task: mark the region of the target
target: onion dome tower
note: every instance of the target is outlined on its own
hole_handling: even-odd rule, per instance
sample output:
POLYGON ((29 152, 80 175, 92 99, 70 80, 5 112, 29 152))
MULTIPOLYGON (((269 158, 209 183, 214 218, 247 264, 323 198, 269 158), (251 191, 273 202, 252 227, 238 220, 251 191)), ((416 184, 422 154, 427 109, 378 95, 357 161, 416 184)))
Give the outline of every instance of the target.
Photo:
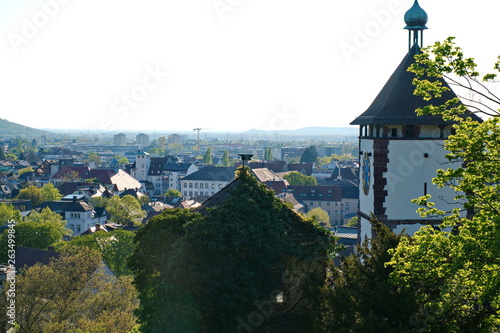
MULTIPOLYGON (((367 110, 352 121, 350 125, 359 125, 360 173, 360 201, 358 214, 361 227, 360 232, 362 238, 366 236, 371 237, 370 214, 374 215, 396 232, 405 229, 410 234, 416 231, 424 224, 438 225, 441 220, 420 217, 416 212, 418 208, 411 200, 427 194, 431 195, 436 207, 444 210, 451 209, 449 205, 456 194, 448 188, 437 188, 431 181, 436 175, 436 170, 440 169, 447 160, 445 156, 447 152, 444 148, 444 140, 453 132, 452 123, 444 120, 439 116, 418 116, 415 110, 431 103, 415 95, 413 81, 415 75, 406 69, 415 62, 414 56, 419 53, 423 38, 423 30, 427 29, 427 15, 415 0, 414 5, 405 13, 405 20, 410 36, 410 47, 408 52, 367 110)), ((442 100, 432 103, 442 103, 457 96, 451 90, 442 94, 442 100)), ((449 87, 444 79, 440 79, 445 87, 449 87)), ((446 165, 453 168, 460 165, 446 165)))
POLYGON ((423 47, 423 29, 429 29, 425 26, 428 20, 427 14, 420 6, 417 0, 415 0, 413 6, 404 14, 404 19, 407 26, 403 29, 407 29, 409 32, 409 49, 414 45, 418 45, 419 47, 423 47))

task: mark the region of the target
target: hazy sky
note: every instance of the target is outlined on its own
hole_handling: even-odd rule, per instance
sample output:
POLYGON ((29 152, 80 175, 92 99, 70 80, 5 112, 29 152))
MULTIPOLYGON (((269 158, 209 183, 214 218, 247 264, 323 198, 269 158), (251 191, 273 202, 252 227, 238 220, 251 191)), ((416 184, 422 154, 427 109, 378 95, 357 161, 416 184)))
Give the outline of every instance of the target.
MULTIPOLYGON (((366 109, 407 52, 407 33, 402 15, 413 5, 413 0, 368 0, 346 1, 324 0, 166 0, 0 0, 0 34, 2 38, 0 70, 0 118, 37 128, 159 130, 191 130, 196 127, 215 130, 290 129, 311 126, 345 126, 366 109)), ((497 40, 499 0, 419 0, 429 16, 428 29, 424 34, 424 45, 453 35, 466 52, 489 70, 500 51, 497 40)))

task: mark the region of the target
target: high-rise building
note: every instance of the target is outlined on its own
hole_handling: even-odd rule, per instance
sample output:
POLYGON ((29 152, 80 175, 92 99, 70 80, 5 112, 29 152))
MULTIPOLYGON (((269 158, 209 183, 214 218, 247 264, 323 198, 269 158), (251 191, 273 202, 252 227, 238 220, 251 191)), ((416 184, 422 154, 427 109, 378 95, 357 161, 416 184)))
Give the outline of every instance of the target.
POLYGON ((141 146, 144 147, 145 147, 149 146, 150 142, 150 140, 149 135, 148 135, 144 133, 141 133, 136 136, 136 143, 141 146))
POLYGON ((126 135, 124 133, 121 133, 114 135, 114 145, 119 146, 120 146, 126 145, 126 135))

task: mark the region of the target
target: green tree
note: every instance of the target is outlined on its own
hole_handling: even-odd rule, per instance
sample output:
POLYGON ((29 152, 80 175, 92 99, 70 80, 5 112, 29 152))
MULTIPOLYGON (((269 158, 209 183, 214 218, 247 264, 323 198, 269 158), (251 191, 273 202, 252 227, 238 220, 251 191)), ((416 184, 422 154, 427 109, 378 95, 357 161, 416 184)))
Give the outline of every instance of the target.
POLYGON ((315 163, 318 156, 315 146, 310 146, 306 148, 302 155, 300 159, 300 163, 315 163))
POLYGON ((168 198, 178 198, 182 197, 182 193, 174 189, 170 189, 165 192, 164 196, 168 198))
POLYGON ((235 332, 253 311, 257 311, 255 303, 266 304, 270 316, 284 316, 285 308, 293 307, 294 311, 285 315, 289 321, 292 316, 296 324, 307 319, 319 305, 315 301, 319 288, 323 285, 327 256, 334 247, 332 234, 309 219, 304 219, 289 208, 248 173, 248 168, 239 168, 236 184, 226 200, 203 215, 186 210, 167 210, 137 231, 136 247, 130 263, 135 275, 135 282, 140 293, 141 306, 138 312, 142 332, 156 332, 159 326, 165 331, 180 332, 235 332), (283 290, 286 300, 285 304, 273 303, 278 289, 283 290))
POLYGON ((107 204, 106 209, 112 216, 113 220, 119 223, 126 224, 129 222, 133 222, 137 219, 145 217, 145 212, 141 208, 140 202, 137 199, 130 195, 125 195, 122 199, 118 196, 114 196, 109 200, 107 204))
POLYGON ((13 220, 18 223, 22 221, 22 217, 20 211, 16 209, 10 204, 4 203, 0 203, 0 224, 3 225, 8 223, 8 221, 12 221, 13 220))
POLYGON ((231 162, 230 157, 229 159, 229 154, 228 150, 225 150, 222 157, 222 166, 225 167, 230 167, 232 163, 231 162))
POLYGON ((172 143, 168 145, 168 150, 171 154, 176 155, 180 153, 184 148, 182 144, 178 143, 172 143))
POLYGON ((41 189, 42 198, 42 202, 52 201, 56 201, 61 199, 62 197, 59 190, 57 188, 56 189, 52 183, 46 183, 41 189))
MULTIPOLYGON (((16 236, 15 241, 15 247, 22 246, 41 249, 47 249, 51 245, 58 241, 62 238, 59 226, 54 223, 40 223, 29 221, 27 222, 20 222, 14 227, 16 236)), ((6 230, 2 235, 0 241, 0 248, 3 250, 7 248, 8 239, 6 230)), ((2 251, 2 254, 7 253, 7 251, 2 251)))
POLYGON ((269 161, 273 160, 273 156, 272 149, 270 147, 266 147, 268 148, 265 148, 264 159, 265 160, 269 161))
POLYGON ((60 233, 60 238, 66 235, 71 235, 72 231, 66 228, 66 222, 59 213, 53 212, 50 208, 46 207, 40 212, 33 210, 26 219, 26 222, 34 222, 40 224, 49 224, 57 226, 60 233))
POLYGON ((357 226, 359 221, 358 216, 355 216, 351 218, 348 222, 346 226, 351 227, 355 227, 357 226))
POLYGON ((293 171, 283 176, 284 179, 287 180, 290 185, 300 186, 313 185, 317 185, 317 181, 316 177, 303 175, 302 173, 295 171, 293 171))
MULTIPOLYGON (((121 278, 117 279, 106 275, 102 269, 100 256, 98 252, 87 249, 75 253, 62 255, 47 265, 35 265, 25 270, 24 274, 16 276, 16 323, 20 326, 15 332, 28 333, 37 333, 52 332, 56 333, 71 332, 112 332, 129 333, 135 325, 136 318, 133 311, 138 307, 137 293, 131 284, 130 278, 121 278)), ((1 317, 5 321, 5 302, 2 303, 1 317)))
POLYGON ((319 308, 318 319, 318 327, 314 331, 323 332, 354 333, 375 332, 421 332, 416 315, 418 308, 413 291, 411 287, 402 287, 393 283, 390 278, 391 269, 384 266, 391 259, 388 250, 396 247, 400 241, 401 235, 396 235, 383 224, 373 219, 374 238, 370 240, 365 240, 357 248, 357 252, 348 257, 342 257, 340 267, 332 263, 330 267, 331 274, 328 285, 323 289, 323 305, 319 308))
POLYGON ((205 164, 209 164, 209 165, 213 164, 211 148, 209 147, 203 157, 203 163, 205 164))
POLYGON ((90 152, 87 157, 87 161, 90 163, 100 164, 99 163, 101 162, 101 158, 100 157, 97 153, 91 152, 90 152))
POLYGON ((130 163, 127 157, 123 157, 119 155, 115 156, 115 158, 118 164, 121 165, 129 164, 130 163))
POLYGON ((319 207, 317 207, 308 211, 306 214, 307 217, 312 218, 316 221, 320 222, 325 223, 328 225, 330 225, 330 218, 327 212, 328 211, 326 211, 319 207))
POLYGON ((18 174, 19 176, 25 173, 30 172, 34 172, 33 168, 30 165, 29 167, 23 168, 19 170, 18 169, 18 174))
MULTIPOLYGON (((415 92, 431 103, 417 113, 442 115, 444 119, 454 121, 455 134, 450 136, 444 145, 448 151, 447 160, 460 163, 462 167, 439 169, 433 182, 439 187, 449 187, 456 192, 456 208, 450 211, 442 211, 435 208, 429 195, 413 201, 422 206, 419 210, 422 216, 439 216, 443 222, 440 228, 424 227, 411 238, 404 238, 394 251, 390 265, 394 270, 392 275, 395 281, 401 285, 413 288, 418 294, 420 305, 420 313, 425 320, 427 331, 466 332, 495 332, 500 326, 500 246, 498 235, 500 224, 500 172, 500 139, 500 98, 492 93, 495 89, 491 86, 498 73, 480 75, 472 58, 465 58, 460 48, 454 44, 454 38, 450 37, 443 42, 438 42, 424 50, 422 54, 416 56, 416 63, 409 69, 417 75, 415 92), (449 90, 435 78, 444 78, 453 86, 458 86, 463 93, 462 104, 458 98, 443 102, 440 98, 443 92, 449 90), (481 121, 470 117, 469 111, 482 114, 488 119, 481 121)), ((496 72, 500 71, 500 58, 493 66, 496 72)))
POLYGON ((20 199, 31 200, 32 203, 34 207, 35 207, 42 203, 43 202, 43 198, 41 189, 33 185, 31 185, 26 188, 20 190, 18 196, 17 194, 16 199, 20 199))
POLYGON ((153 148, 148 149, 148 153, 151 153, 149 154, 160 156, 165 155, 165 150, 157 147, 153 148))
POLYGON ((135 236, 135 232, 123 230, 117 230, 112 232, 99 231, 88 235, 80 236, 73 238, 70 242, 62 241, 58 242, 54 246, 56 250, 64 253, 71 252, 71 248, 89 248, 100 252, 104 261, 114 274, 119 277, 133 274, 128 266, 128 259, 132 253, 134 248, 133 239, 135 236))

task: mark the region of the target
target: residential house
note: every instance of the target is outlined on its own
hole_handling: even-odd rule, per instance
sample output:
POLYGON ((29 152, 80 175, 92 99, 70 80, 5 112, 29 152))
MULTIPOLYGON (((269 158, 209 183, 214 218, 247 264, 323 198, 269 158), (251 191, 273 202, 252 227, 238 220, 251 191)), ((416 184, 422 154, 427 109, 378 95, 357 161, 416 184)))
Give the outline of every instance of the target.
POLYGON ((40 211, 47 207, 53 211, 59 213, 67 222, 66 227, 73 231, 72 236, 77 236, 97 224, 105 224, 107 217, 106 209, 96 209, 90 204, 82 200, 76 200, 76 196, 73 200, 64 200, 45 202, 37 206, 36 210, 40 211))

